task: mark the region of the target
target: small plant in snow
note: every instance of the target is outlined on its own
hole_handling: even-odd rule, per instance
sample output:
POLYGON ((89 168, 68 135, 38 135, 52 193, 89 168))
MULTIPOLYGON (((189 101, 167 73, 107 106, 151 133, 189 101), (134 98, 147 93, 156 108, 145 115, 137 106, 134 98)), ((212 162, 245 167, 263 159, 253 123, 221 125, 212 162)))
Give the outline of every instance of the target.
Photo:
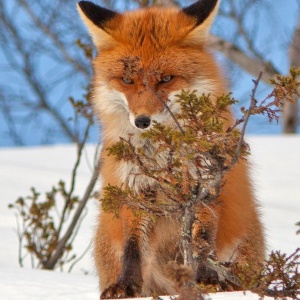
MULTIPOLYGON (((75 195, 76 181, 78 171, 89 134, 90 129, 94 122, 94 118, 89 100, 89 87, 86 88, 87 92, 83 100, 76 100, 71 97, 69 99, 74 109, 74 118, 72 119, 76 133, 76 138, 77 154, 71 174, 70 184, 66 184, 65 181, 60 180, 57 185, 53 186, 51 190, 43 195, 34 188, 31 188, 31 195, 18 198, 15 203, 8 205, 17 212, 19 247, 19 264, 23 266, 25 258, 30 254, 32 267, 47 269, 54 269, 58 268, 62 269, 68 262, 70 271, 74 265, 82 256, 78 257, 73 248, 73 242, 76 237, 81 224, 82 220, 86 214, 86 203, 93 195, 93 189, 97 180, 98 174, 98 160, 91 167, 91 178, 82 197, 75 195), (81 137, 77 131, 79 123, 83 119, 85 123, 85 129, 81 137)), ((91 59, 92 53, 92 49, 90 45, 86 45, 78 41, 77 43, 84 52, 87 58, 91 59)), ((98 148, 95 153, 98 154, 98 148)))

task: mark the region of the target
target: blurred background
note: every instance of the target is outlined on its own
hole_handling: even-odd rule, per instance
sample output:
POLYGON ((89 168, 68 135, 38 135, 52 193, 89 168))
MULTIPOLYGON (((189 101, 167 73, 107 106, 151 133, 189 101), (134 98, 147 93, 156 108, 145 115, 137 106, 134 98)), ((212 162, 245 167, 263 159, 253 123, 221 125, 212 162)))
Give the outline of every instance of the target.
MULTIPOLYGON (((85 134, 88 123, 87 119, 76 114, 77 106, 71 103, 86 103, 92 73, 91 60, 97 53, 92 46, 90 38, 79 17, 76 8, 77 0, 0 0, 0 147, 29 146, 47 144, 61 144, 77 142, 85 134)), ((222 0, 219 13, 212 29, 212 46, 228 80, 230 89, 243 107, 248 105, 253 84, 252 79, 256 79, 260 71, 264 72, 258 95, 262 100, 270 91, 268 80, 276 74, 287 74, 291 65, 300 66, 300 0, 277 1, 269 0, 222 0)), ((249 124, 247 134, 275 134, 299 132, 299 117, 298 104, 286 104, 284 111, 284 118, 277 124, 269 124, 267 118, 253 117, 249 124)), ((119 1, 95 0, 94 3, 119 11, 155 4, 187 6, 196 1, 162 0, 129 0, 119 1)), ((88 129, 88 142, 98 142, 101 138, 98 127, 95 123, 88 129)))

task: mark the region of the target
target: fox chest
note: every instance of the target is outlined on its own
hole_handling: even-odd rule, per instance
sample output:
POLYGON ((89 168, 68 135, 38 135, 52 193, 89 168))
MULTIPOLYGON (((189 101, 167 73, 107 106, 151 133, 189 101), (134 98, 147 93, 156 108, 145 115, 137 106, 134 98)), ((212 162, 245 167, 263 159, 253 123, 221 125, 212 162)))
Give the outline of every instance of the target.
POLYGON ((140 169, 137 165, 131 162, 119 162, 118 166, 115 171, 117 173, 115 173, 119 180, 121 184, 126 186, 138 193, 142 190, 154 184, 154 180, 143 174, 140 169))

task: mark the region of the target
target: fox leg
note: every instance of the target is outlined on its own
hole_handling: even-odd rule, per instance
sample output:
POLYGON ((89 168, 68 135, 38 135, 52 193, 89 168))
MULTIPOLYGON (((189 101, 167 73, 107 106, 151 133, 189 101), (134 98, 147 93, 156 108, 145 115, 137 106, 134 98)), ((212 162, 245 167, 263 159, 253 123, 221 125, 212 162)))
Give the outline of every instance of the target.
POLYGON ((226 176, 226 182, 218 199, 220 206, 219 223, 217 237, 217 257, 219 261, 237 262, 243 264, 259 265, 264 260, 265 250, 264 230, 260 220, 259 206, 256 201, 253 192, 250 179, 248 174, 249 170, 249 166, 246 162, 240 161, 226 176))
POLYGON ((249 265, 253 269, 259 268, 261 264, 265 258, 265 244, 263 228, 257 216, 253 216, 253 223, 249 225, 247 229, 247 233, 240 243, 237 248, 236 260, 239 264, 244 265, 249 265))
POLYGON ((124 248, 124 252, 122 261, 121 270, 116 282, 107 287, 101 294, 101 299, 120 298, 135 297, 140 294, 143 281, 141 273, 141 256, 137 237, 133 235, 128 239, 124 248))
MULTIPOLYGON (((265 245, 263 227, 260 220, 259 207, 255 200, 248 175, 248 167, 246 163, 242 162, 235 166, 226 177, 225 183, 219 196, 214 205, 210 204, 204 210, 200 207, 197 212, 193 239, 200 245, 200 262, 202 252, 207 257, 213 255, 217 261, 234 263, 236 262, 242 265, 249 265, 253 268, 259 267, 260 263, 264 260, 265 250, 265 245), (205 249, 213 251, 207 253, 205 249)), ((198 279, 202 281, 212 277, 212 273, 199 263, 200 267, 198 274, 198 279)))
POLYGON ((136 297, 140 295, 142 290, 143 282, 141 266, 142 262, 142 254, 144 250, 144 236, 147 231, 147 226, 149 226, 149 222, 140 217, 134 217, 130 210, 124 209, 120 214, 120 218, 113 218, 104 216, 100 223, 96 238, 98 251, 95 253, 97 266, 101 283, 101 287, 103 291, 101 295, 101 299, 136 297), (109 218, 110 224, 104 224, 107 230, 107 225, 116 230, 115 232, 110 232, 110 236, 105 232, 101 230, 101 224, 105 218, 109 218))

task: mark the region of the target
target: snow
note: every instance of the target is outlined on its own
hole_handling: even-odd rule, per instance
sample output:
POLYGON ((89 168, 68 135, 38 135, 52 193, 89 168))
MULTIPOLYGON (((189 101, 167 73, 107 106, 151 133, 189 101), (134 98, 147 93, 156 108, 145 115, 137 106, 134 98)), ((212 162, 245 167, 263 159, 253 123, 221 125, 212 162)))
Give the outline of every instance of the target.
POLYGON ((11 267, 0 267, 0 289, 1 293, 0 298, 4 300, 28 300, 41 299, 45 300, 49 299, 62 300, 70 299, 87 300, 98 299, 97 281, 95 277, 78 274, 69 273, 62 273, 50 271, 11 267))
MULTIPOLYGON (((78 264, 76 264, 71 273, 65 272, 32 269, 28 261, 23 269, 18 266, 18 241, 16 231, 16 217, 13 210, 8 209, 8 204, 13 202, 20 196, 29 195, 29 189, 33 186, 42 192, 47 191, 62 178, 68 183, 76 155, 76 150, 74 145, 67 146, 55 146, 24 148, 0 148, 0 236, 1 240, 0 253, 0 299, 6 300, 71 299, 99 299, 98 281, 94 270, 91 249, 78 264)), ((257 198, 261 204, 262 218, 265 225, 269 250, 281 250, 289 254, 293 252, 299 245, 300 237, 295 234, 297 229, 295 223, 300 221, 300 161, 299 157, 300 141, 300 136, 251 136, 247 138, 251 146, 252 152, 251 160, 253 165, 252 176, 256 189, 257 198)), ((90 200, 88 207, 88 214, 85 218, 74 246, 79 255, 83 253, 92 239, 97 211, 97 201, 90 200)), ((92 163, 95 147, 90 145, 87 150, 77 177, 78 184, 76 194, 82 194, 91 174, 90 166, 92 163)), ((206 297, 212 300, 219 299, 260 299, 256 294, 235 292, 236 293, 220 293, 206 297)))
POLYGON ((270 250, 282 250, 283 252, 290 253, 294 252, 296 248, 300 246, 300 236, 294 235, 297 229, 295 223, 300 221, 300 162, 299 158, 300 140, 300 136, 274 136, 272 137, 260 136, 248 138, 251 146, 253 167, 252 177, 255 183, 258 199, 262 205, 263 221, 265 225, 268 245, 270 250))

